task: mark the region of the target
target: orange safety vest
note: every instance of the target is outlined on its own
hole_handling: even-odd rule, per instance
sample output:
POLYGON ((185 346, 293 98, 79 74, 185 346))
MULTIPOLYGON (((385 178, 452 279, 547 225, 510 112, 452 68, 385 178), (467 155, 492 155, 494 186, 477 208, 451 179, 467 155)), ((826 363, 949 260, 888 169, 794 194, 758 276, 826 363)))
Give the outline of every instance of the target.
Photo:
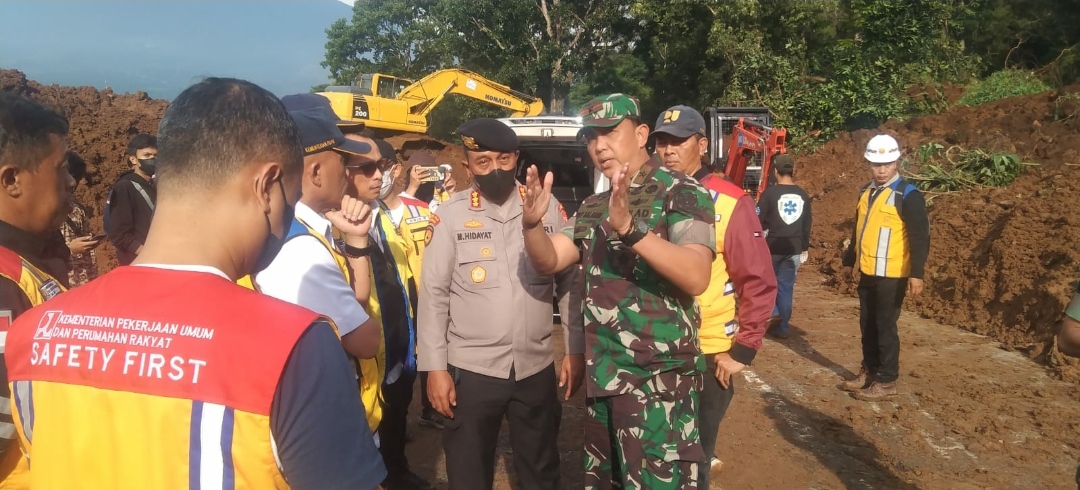
MULTIPOLYGON (((65 291, 64 287, 54 278, 42 271, 14 252, 6 248, 0 247, 0 275, 16 283, 28 298, 32 306, 37 306, 65 291)), ((8 447, 0 460, 0 490, 29 488, 29 468, 19 448, 13 444, 8 447)), ((11 325, 4 324, 0 335, 6 336, 11 325)), ((10 319, 4 318, 5 323, 10 319)), ((7 383, 6 379, 2 381, 7 383)))
POLYGON ((299 337, 319 318, 315 313, 244 289, 213 274, 123 266, 18 318, 9 333, 7 358, 15 423, 30 469, 30 483, 33 488, 105 488, 176 489, 199 488, 288 488, 276 460, 270 418, 271 405, 285 365, 299 337))
POLYGON ((733 183, 711 173, 700 181, 709 192, 714 204, 716 243, 716 255, 711 267, 710 282, 705 292, 697 298, 701 311, 701 324, 699 335, 702 353, 711 354, 729 351, 734 337, 738 330, 738 323, 736 317, 736 300, 734 286, 728 274, 724 254, 724 240, 729 220, 739 199, 745 195, 745 191, 733 183))

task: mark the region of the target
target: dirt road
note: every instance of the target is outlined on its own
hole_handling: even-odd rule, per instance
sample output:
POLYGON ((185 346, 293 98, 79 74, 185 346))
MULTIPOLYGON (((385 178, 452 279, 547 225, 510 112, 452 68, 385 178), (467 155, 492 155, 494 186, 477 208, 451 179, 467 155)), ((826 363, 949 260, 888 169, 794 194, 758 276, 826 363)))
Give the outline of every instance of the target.
MULTIPOLYGON (((901 320, 901 396, 889 403, 859 402, 837 388, 840 378, 859 366, 858 301, 822 286, 822 278, 808 267, 800 270, 792 337, 783 341, 767 340, 753 367, 739 378, 736 397, 721 430, 718 456, 726 463, 713 489, 1028 489, 1070 489, 1080 450, 1075 442, 1080 421, 1080 388, 1051 378, 1044 369, 1019 354, 1002 350, 995 341, 905 313, 901 320)), ((560 440, 565 488, 581 488, 582 394, 566 403, 560 440)), ((416 471, 445 489, 445 473, 438 431, 416 426, 414 413, 409 457, 416 471)), ((505 432, 498 451, 497 488, 509 489, 510 454, 505 432)))

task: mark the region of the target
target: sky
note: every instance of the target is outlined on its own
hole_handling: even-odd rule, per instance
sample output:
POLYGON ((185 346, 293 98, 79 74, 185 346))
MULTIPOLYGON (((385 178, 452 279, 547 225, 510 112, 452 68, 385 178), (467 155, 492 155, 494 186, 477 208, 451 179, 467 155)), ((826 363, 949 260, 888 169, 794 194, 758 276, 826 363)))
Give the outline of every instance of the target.
POLYGON ((187 86, 205 76, 227 76, 248 79, 280 95, 309 91, 311 86, 327 82, 328 71, 320 66, 325 54, 326 30, 335 19, 351 17, 350 3, 337 0, 213 1, 26 1, 0 0, 0 67, 22 70, 30 79, 46 84, 108 86, 118 93, 143 90, 155 98, 172 99, 187 86))

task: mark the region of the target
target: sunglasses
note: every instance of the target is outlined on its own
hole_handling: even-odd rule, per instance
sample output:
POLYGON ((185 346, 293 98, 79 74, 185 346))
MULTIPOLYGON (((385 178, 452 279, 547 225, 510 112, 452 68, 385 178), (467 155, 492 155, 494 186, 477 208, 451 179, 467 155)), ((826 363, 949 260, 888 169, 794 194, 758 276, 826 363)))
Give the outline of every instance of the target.
POLYGON ((346 171, 350 174, 361 174, 367 177, 371 177, 375 174, 376 170, 382 170, 380 165, 375 162, 357 165, 345 165, 346 171))

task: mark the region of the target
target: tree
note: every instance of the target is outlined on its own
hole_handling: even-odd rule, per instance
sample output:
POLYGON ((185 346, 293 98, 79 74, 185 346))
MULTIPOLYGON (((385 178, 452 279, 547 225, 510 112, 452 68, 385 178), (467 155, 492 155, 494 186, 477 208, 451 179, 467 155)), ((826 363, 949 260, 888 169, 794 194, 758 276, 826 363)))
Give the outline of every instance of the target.
POLYGON ((438 5, 438 0, 359 0, 354 3, 351 22, 341 18, 334 22, 326 32, 328 37, 326 59, 320 64, 329 70, 332 79, 338 84, 351 84, 363 73, 380 72, 410 78, 417 78, 447 65, 453 59, 444 41, 449 28, 430 12, 438 5))

